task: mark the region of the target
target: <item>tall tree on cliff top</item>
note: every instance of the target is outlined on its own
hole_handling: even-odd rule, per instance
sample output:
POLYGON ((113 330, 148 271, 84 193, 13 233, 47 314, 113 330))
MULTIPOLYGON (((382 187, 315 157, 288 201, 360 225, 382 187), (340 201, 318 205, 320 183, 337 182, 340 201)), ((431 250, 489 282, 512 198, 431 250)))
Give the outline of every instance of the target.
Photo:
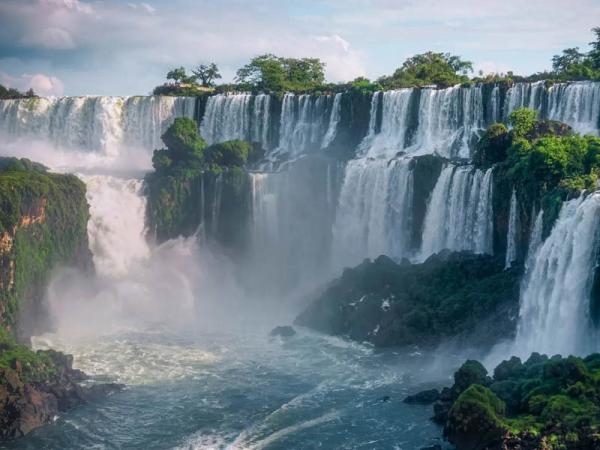
POLYGON ((436 85, 442 87, 450 86, 468 81, 467 74, 473 70, 471 61, 462 60, 459 56, 452 55, 448 53, 438 53, 429 51, 425 53, 416 55, 408 59, 390 77, 382 77, 379 81, 384 87, 391 88, 399 88, 432 85, 436 85))
POLYGON ((197 80, 199 79, 202 86, 211 87, 215 85, 215 80, 223 78, 222 77, 218 68, 218 67, 215 63, 208 64, 200 64, 195 68, 191 70, 197 80))
POLYGON ((238 70, 236 80, 240 83, 249 85, 254 88, 268 91, 279 92, 288 90, 297 91, 308 90, 320 85, 324 82, 324 70, 325 64, 317 58, 284 58, 276 56, 272 54, 266 54, 253 58, 249 63, 238 70))

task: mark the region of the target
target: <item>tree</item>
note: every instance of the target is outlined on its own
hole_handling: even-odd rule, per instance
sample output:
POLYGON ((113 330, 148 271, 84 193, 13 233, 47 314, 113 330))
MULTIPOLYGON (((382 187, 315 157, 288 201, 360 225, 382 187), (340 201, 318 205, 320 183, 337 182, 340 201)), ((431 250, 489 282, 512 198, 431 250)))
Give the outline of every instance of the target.
POLYGON ((588 55, 588 57, 591 63, 593 68, 600 71, 600 27, 595 27, 591 29, 597 39, 589 44, 592 48, 588 55))
POLYGON ((195 76, 196 79, 200 79, 201 85, 207 87, 214 86, 214 80, 222 78, 218 68, 215 63, 208 64, 201 64, 191 71, 195 76))
POLYGON ((581 64, 584 61, 585 55, 579 51, 579 47, 574 47, 563 50, 562 55, 554 55, 552 59, 552 66, 554 71, 558 73, 565 73, 569 71, 572 67, 572 66, 581 64))
POLYGON ((168 80, 172 80, 176 83, 181 83, 189 81, 189 78, 184 67, 181 67, 170 70, 167 74, 167 78, 168 80))
POLYGON ((257 89, 279 92, 287 90, 295 91, 300 90, 307 90, 316 87, 324 82, 324 68, 325 64, 316 58, 304 58, 300 59, 279 57, 272 54, 265 54, 252 59, 250 63, 237 70, 236 81, 244 84, 248 84, 257 89))
MULTIPOLYGON (((173 123, 165 132, 161 137, 169 151, 168 155, 173 162, 195 160, 201 160, 203 156, 203 150, 207 145, 198 132, 198 126, 194 120, 186 117, 175 118, 173 123)), ((156 158, 162 158, 162 154, 157 154, 156 158)))
POLYGON ((525 108, 519 108, 512 112, 509 116, 508 120, 509 124, 513 127, 512 130, 513 135, 518 138, 525 138, 533 129, 536 123, 537 115, 537 111, 531 109, 525 108))
POLYGON ((473 68, 471 62, 463 60, 458 56, 452 55, 448 53, 437 53, 429 51, 425 53, 416 55, 406 60, 401 67, 397 69, 391 77, 384 77, 379 80, 383 86, 392 88, 401 87, 416 87, 434 84, 441 87, 446 87, 461 83, 468 81, 467 73, 472 72, 473 68))

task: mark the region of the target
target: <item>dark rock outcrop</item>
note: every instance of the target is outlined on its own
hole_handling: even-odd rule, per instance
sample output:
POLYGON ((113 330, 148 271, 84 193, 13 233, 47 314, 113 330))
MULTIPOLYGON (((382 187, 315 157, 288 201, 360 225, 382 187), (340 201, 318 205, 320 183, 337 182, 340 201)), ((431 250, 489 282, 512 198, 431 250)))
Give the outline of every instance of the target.
POLYGON ((440 392, 436 389, 429 389, 416 393, 417 394, 407 396, 404 400, 405 403, 412 404, 431 404, 437 401, 440 396, 440 392))
POLYGON ((268 334, 272 337, 276 337, 278 336, 284 338, 288 338, 293 337, 296 333, 296 332, 293 327, 289 326, 277 326, 268 334))
POLYGON ((518 270, 503 271, 504 263, 494 257, 461 253, 443 252, 431 257, 422 264, 397 263, 382 255, 374 261, 367 260, 354 269, 345 269, 342 275, 302 313, 297 318, 295 323, 329 334, 345 336, 358 341, 368 341, 379 347, 411 345, 433 346, 453 338, 457 343, 470 344, 476 342, 482 347, 488 347, 514 334, 518 308, 519 274, 518 270))
POLYGON ((34 352, 21 345, 17 345, 6 332, 0 332, 0 440, 14 439, 25 435, 36 428, 53 421, 59 413, 66 411, 87 402, 109 394, 123 388, 117 384, 95 384, 85 387, 79 384, 88 377, 83 372, 72 368, 73 357, 51 350, 34 352))

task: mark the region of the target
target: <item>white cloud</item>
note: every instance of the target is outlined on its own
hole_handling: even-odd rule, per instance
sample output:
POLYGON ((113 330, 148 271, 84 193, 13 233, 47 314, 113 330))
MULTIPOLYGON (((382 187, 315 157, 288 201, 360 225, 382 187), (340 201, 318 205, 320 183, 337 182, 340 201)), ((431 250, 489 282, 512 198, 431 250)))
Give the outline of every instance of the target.
POLYGON ((19 76, 13 76, 4 72, 0 71, 0 84, 9 87, 18 89, 24 92, 31 88, 37 94, 43 96, 60 96, 64 94, 64 84, 59 78, 41 73, 31 74, 23 74, 19 76))
POLYGON ((75 48, 75 44, 72 37, 69 32, 63 29, 55 27, 50 27, 25 35, 21 42, 26 45, 43 47, 44 48, 62 50, 66 50, 75 48))

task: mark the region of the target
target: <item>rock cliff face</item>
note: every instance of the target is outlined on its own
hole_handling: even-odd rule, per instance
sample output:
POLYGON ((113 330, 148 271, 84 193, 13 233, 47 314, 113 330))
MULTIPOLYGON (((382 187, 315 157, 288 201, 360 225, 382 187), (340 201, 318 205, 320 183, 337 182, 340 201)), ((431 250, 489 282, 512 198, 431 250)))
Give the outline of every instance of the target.
POLYGON ((306 326, 328 334, 346 336, 359 341, 368 341, 378 346, 402 346, 406 345, 433 346, 450 339, 465 343, 477 342, 482 347, 491 346, 502 338, 508 338, 515 333, 518 302, 519 270, 515 269, 504 271, 502 262, 493 257, 463 253, 443 252, 431 257, 422 264, 396 263, 383 255, 372 262, 368 260, 355 268, 348 269, 295 320, 297 324, 306 326))
POLYGON ((35 331, 36 326, 43 325, 45 317, 42 300, 51 272, 61 266, 75 265, 79 267, 91 268, 91 255, 88 248, 87 234, 88 206, 85 196, 85 186, 76 176, 47 173, 43 167, 25 160, 2 158, 0 164, 0 326, 16 331, 20 336, 26 336, 35 331))
POLYGON ((119 389, 119 385, 112 384, 94 385, 83 387, 78 383, 87 378, 83 372, 72 368, 73 357, 51 350, 35 352, 22 345, 18 345, 7 332, 0 329, 0 441, 21 437, 38 427, 53 421, 57 414, 100 396, 119 389))

